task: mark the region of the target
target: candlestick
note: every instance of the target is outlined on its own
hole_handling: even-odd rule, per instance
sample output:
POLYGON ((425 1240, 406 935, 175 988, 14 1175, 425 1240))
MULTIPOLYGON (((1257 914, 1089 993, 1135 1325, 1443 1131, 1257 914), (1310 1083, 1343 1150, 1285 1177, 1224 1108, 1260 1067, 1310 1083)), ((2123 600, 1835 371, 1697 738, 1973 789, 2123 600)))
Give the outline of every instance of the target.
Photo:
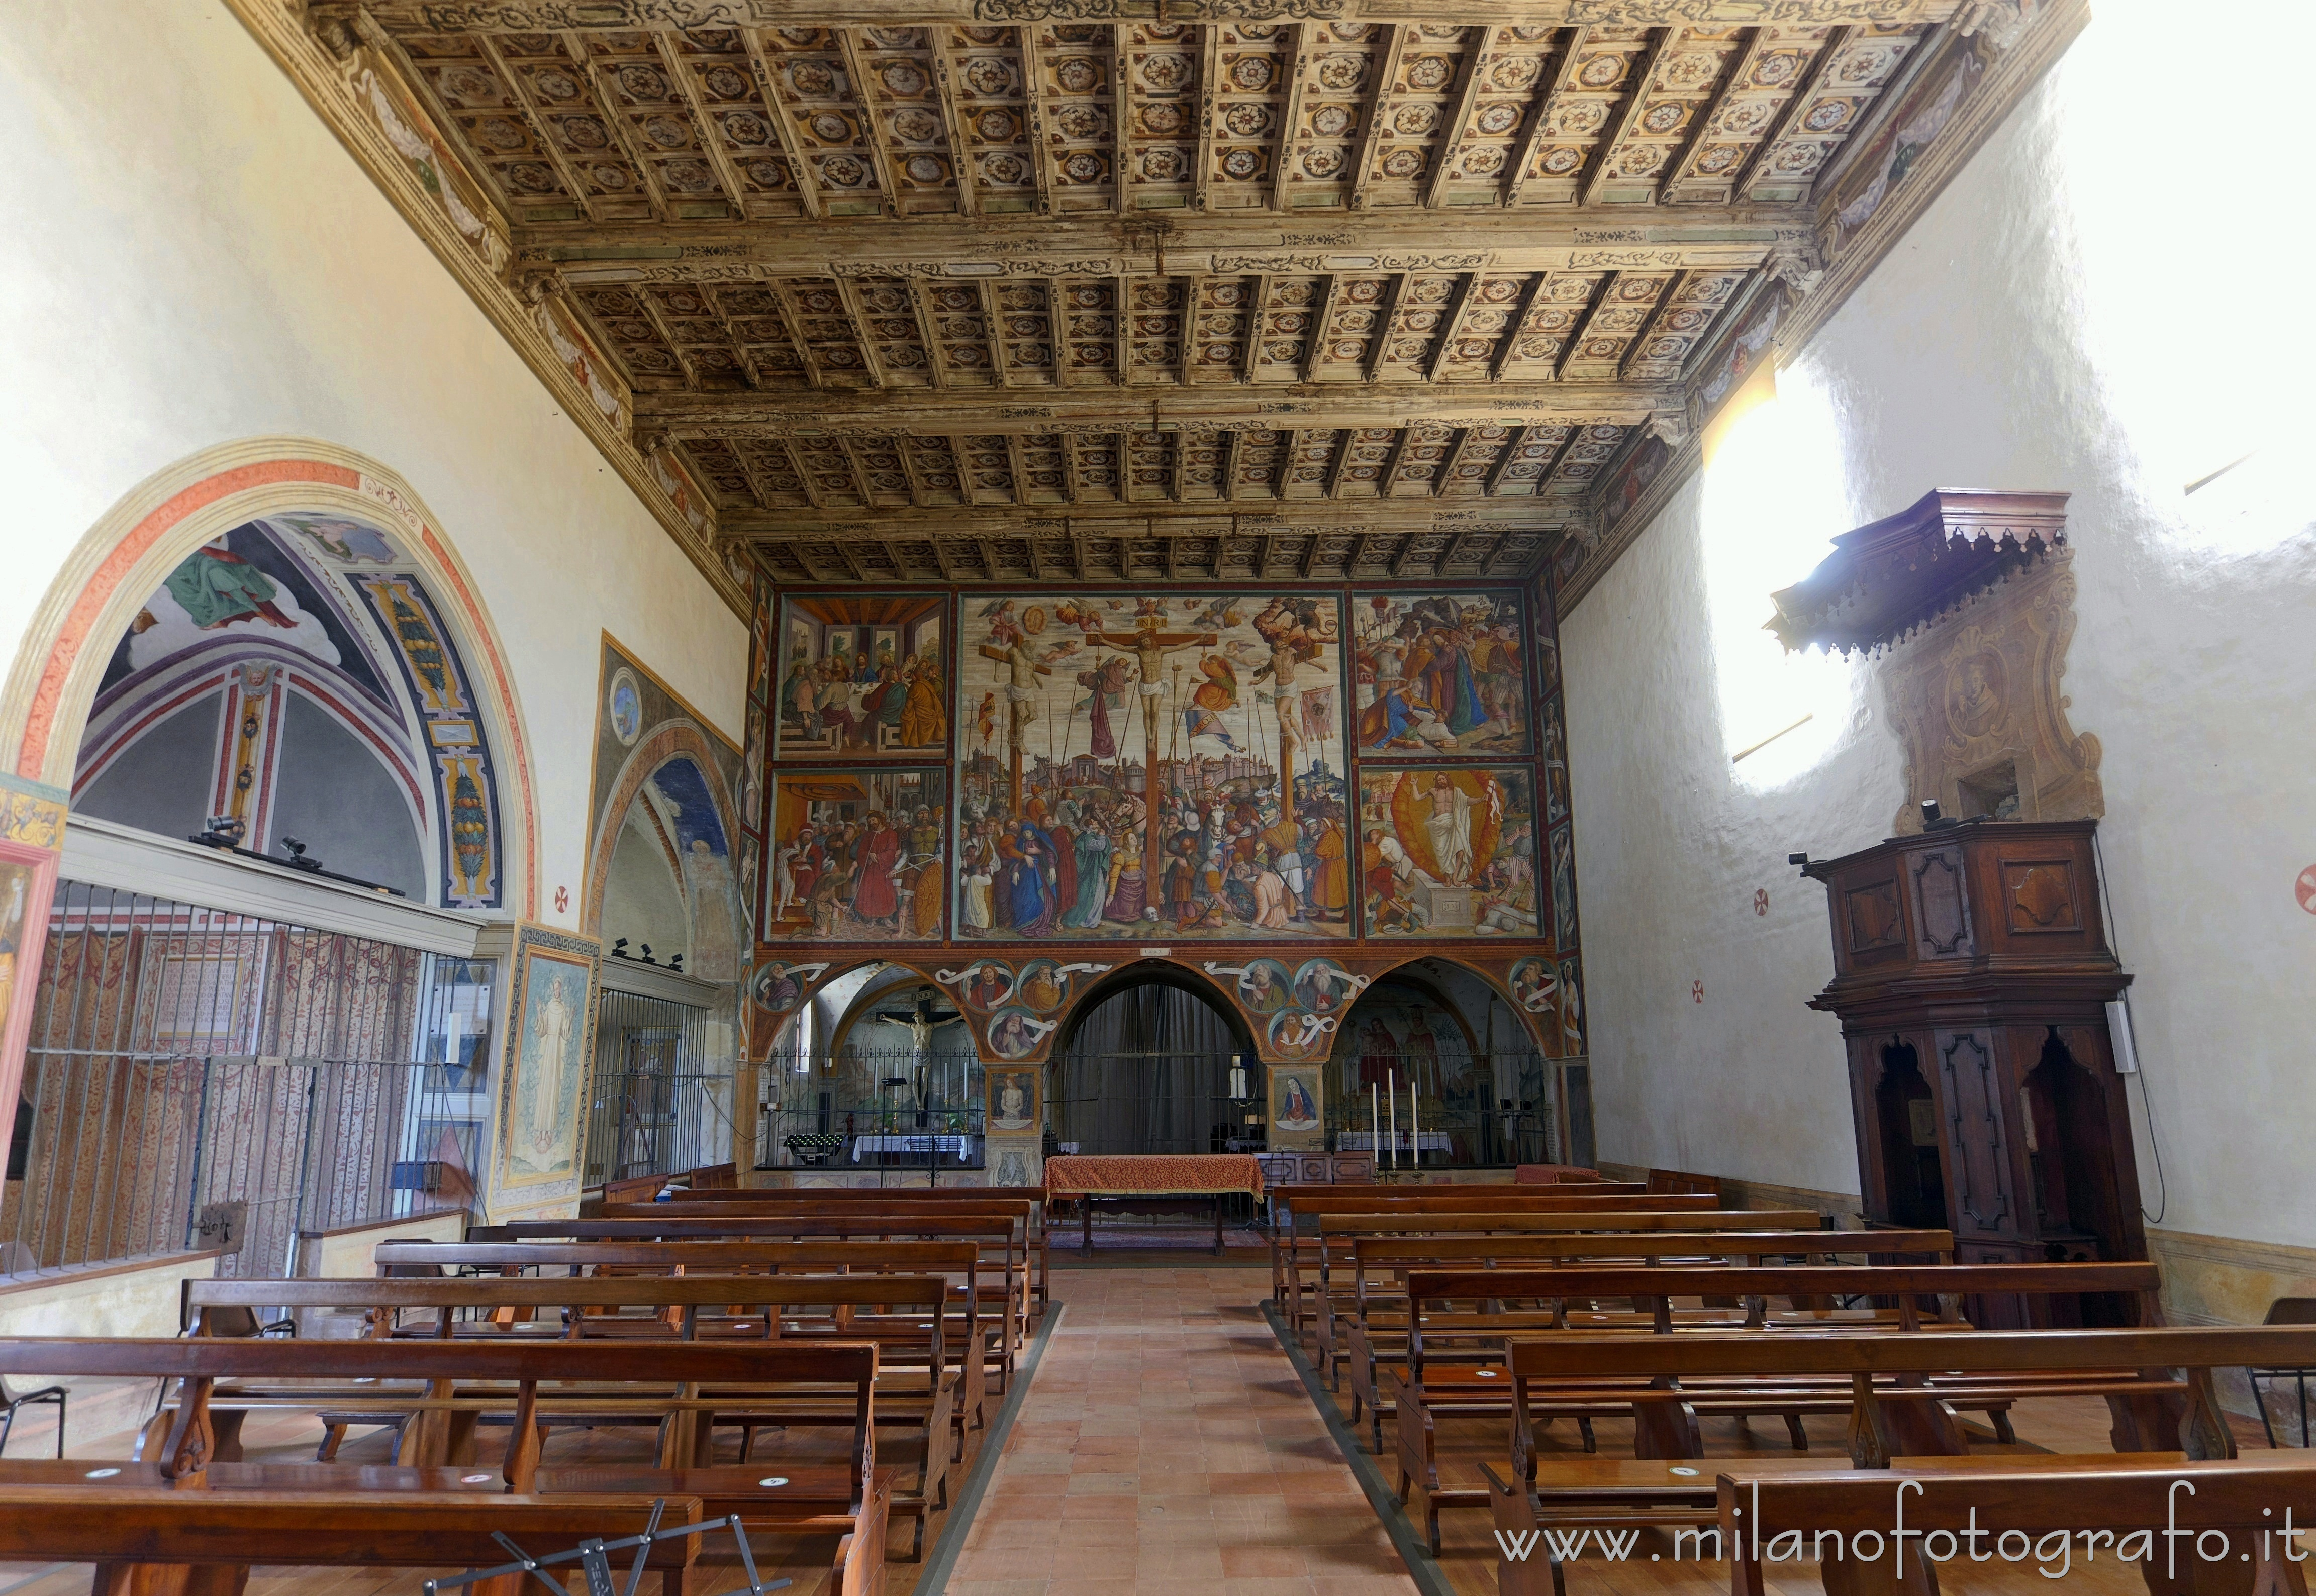
POLYGON ((1380 1166, 1380 1137, 1381 1122, 1379 1101, 1379 1086, 1370 1082, 1371 1101, 1370 1148, 1371 1155, 1376 1157, 1378 1168, 1380 1166))
POLYGON ((1410 1087, 1411 1128, 1411 1165, 1420 1172, 1421 1161, 1420 1129, 1416 1081, 1412 1076, 1410 1087))

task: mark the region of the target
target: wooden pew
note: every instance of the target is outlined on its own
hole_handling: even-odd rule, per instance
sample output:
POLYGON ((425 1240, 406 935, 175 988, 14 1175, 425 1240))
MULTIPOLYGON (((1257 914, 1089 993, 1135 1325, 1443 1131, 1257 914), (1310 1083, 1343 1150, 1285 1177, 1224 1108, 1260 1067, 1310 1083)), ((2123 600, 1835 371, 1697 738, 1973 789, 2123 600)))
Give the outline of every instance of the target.
POLYGON ((1910 1538, 1945 1531, 1942 1562, 1955 1563, 1956 1588, 1968 1590, 1970 1564, 1952 1556, 1995 1557, 2006 1531, 2028 1538, 2017 1560, 2057 1583, 2091 1551, 2120 1559, 2120 1542, 2145 1531, 2143 1567, 2149 1590, 2190 1596, 2233 1592, 2304 1596, 2309 1539, 2284 1540, 2287 1511, 2295 1532, 2316 1521, 2316 1459, 2303 1450, 2224 1458, 2073 1456, 1984 1459, 1988 1467, 1946 1468, 1929 1459, 1898 1459, 1890 1471, 1836 1470, 1764 1474, 1747 1463, 1731 1463, 1716 1476, 1708 1521, 1715 1524, 1715 1550, 1731 1552, 1733 1596, 1767 1596, 1763 1550, 1777 1568, 1783 1537, 1795 1547, 1826 1551, 1820 1581, 1829 1593, 1903 1591, 1930 1596, 1940 1589, 1937 1564, 1926 1564, 1921 1539, 1893 1548, 1901 1512, 1910 1538), (2215 1532, 2225 1541, 2207 1558, 2205 1536, 2215 1532))
MULTIPOLYGON (((1399 1360, 1408 1337, 1411 1308, 1405 1281, 1413 1271, 1625 1268, 1647 1265, 1733 1267, 1740 1259, 1757 1264, 1767 1258, 1840 1266, 1845 1249, 1834 1239, 1858 1232, 1800 1231, 1662 1236, 1362 1237, 1353 1243, 1353 1308, 1344 1315, 1345 1365, 1350 1376, 1353 1421, 1368 1411, 1380 1452, 1380 1422, 1387 1407, 1378 1400, 1377 1365, 1399 1360), (1377 1283, 1378 1271, 1394 1277, 1389 1287, 1377 1283)), ((1922 1263, 1949 1262, 1954 1246, 1950 1231, 1877 1233, 1907 1243, 1896 1250, 1917 1254, 1922 1263)), ((1703 1293, 1706 1311, 1743 1306, 1726 1294, 1703 1293)), ((1547 1311, 1540 1324, 1564 1329, 1564 1315, 1547 1311)))
MULTIPOLYGON (((0 1375, 14 1378, 67 1376, 177 1381, 134 1461, 155 1470, 149 1478, 182 1492, 415 1493, 498 1489, 510 1497, 696 1498, 709 1516, 735 1513, 753 1530, 843 1536, 834 1589, 842 1596, 873 1596, 882 1583, 893 1471, 877 1466, 873 1434, 877 1348, 868 1343, 570 1342, 503 1338, 416 1341, 183 1338, 165 1340, 0 1338, 0 1375), (842 1465, 783 1463, 784 1475, 767 1477, 763 1465, 693 1467, 681 1449, 687 1423, 670 1424, 671 1440, 655 1465, 548 1469, 541 1466, 541 1420, 635 1411, 648 1403, 680 1421, 825 1408, 840 1397, 851 1405, 851 1438, 842 1465), (221 1458, 212 1401, 221 1386, 231 1406, 312 1412, 322 1395, 334 1408, 422 1414, 417 1462, 402 1467, 249 1464, 221 1458), (451 1454, 482 1413, 512 1413, 511 1441, 495 1481, 451 1454)), ((0 1461, 0 1485, 49 1486, 64 1496, 85 1490, 87 1461, 0 1461)))
POLYGON ((979 1298, 976 1274, 981 1247, 973 1240, 952 1242, 690 1241, 447 1243, 406 1241, 381 1243, 373 1250, 380 1273, 489 1270, 509 1276, 527 1270, 653 1275, 886 1273, 955 1275, 950 1299, 969 1320, 975 1357, 967 1360, 958 1413, 959 1429, 981 1429, 988 1420, 987 1360, 1001 1354, 1006 1320, 1002 1303, 993 1315, 979 1298))
MULTIPOLYGON (((487 1494, 475 1490, 405 1492, 186 1490, 161 1479, 154 1467, 129 1465, 98 1481, 85 1459, 58 1465, 54 1482, 25 1477, 17 1459, 0 1464, 0 1558, 13 1563, 95 1564, 94 1596, 156 1596, 172 1592, 240 1596, 254 1565, 460 1570, 499 1566, 509 1561, 502 1535, 536 1556, 566 1550, 591 1538, 619 1539, 640 1534, 651 1520, 654 1503, 633 1496, 487 1494)), ((646 1567, 658 1572, 665 1596, 681 1596, 698 1563, 699 1536, 656 1538, 646 1552, 646 1567)), ((666 1497, 663 1527, 699 1521, 704 1508, 698 1497, 666 1497)), ((482 1596, 521 1596, 514 1578, 473 1587, 482 1596)), ((842 1583, 851 1547, 840 1550, 836 1574, 842 1583)), ((624 1573, 635 1555, 627 1551, 615 1558, 624 1573)), ((857 1579, 842 1591, 866 1588, 857 1579)))
POLYGON ((763 1202, 746 1199, 744 1192, 710 1192, 699 1200, 672 1200, 663 1204, 606 1206, 597 1217, 603 1220, 649 1219, 673 1212, 686 1219, 706 1220, 721 1219, 771 1222, 815 1217, 833 1218, 874 1217, 901 1224, 922 1217, 1003 1218, 1020 1228, 998 1252, 1010 1279, 1019 1279, 1023 1320, 1034 1310, 1037 1271, 1029 1266, 1044 1240, 1039 1205, 1023 1199, 975 1198, 961 1202, 863 1202, 851 1199, 763 1202))
POLYGON ((1581 1187, 1492 1186, 1433 1188, 1378 1186, 1348 1189, 1340 1186, 1295 1185, 1269 1189, 1266 1193, 1270 1222, 1268 1228, 1274 1301, 1285 1296, 1285 1253, 1302 1245, 1297 1228, 1299 1219, 1330 1212, 1385 1212, 1409 1206, 1438 1211, 1547 1211, 1580 1208, 1613 1208, 1647 1195, 1638 1183, 1600 1182, 1581 1187))
MULTIPOLYGON (((925 1524, 931 1511, 946 1507, 949 1468, 962 1458, 962 1391, 977 1380, 978 1357, 950 1315, 949 1281, 937 1276, 862 1275, 706 1276, 565 1279, 187 1280, 181 1286, 183 1320, 194 1335, 205 1334, 211 1314, 261 1306, 370 1310, 370 1334, 381 1339, 414 1333, 441 1340, 459 1335, 590 1341, 614 1335, 689 1342, 719 1336, 795 1344, 798 1340, 872 1342, 879 1347, 875 1422, 911 1431, 923 1447, 915 1485, 894 1491, 891 1511, 915 1523, 911 1559, 922 1555, 925 1524), (502 1308, 563 1310, 559 1322, 494 1319, 502 1308), (834 1308, 815 1329, 796 1320, 799 1308, 834 1308), (410 1310, 431 1313, 433 1324, 405 1331, 397 1321, 410 1310), (671 1308, 679 1315, 673 1327, 661 1314, 671 1308)), ((240 1410, 229 1388, 211 1392, 209 1407, 219 1459, 239 1460, 240 1410)), ((790 1425, 850 1424, 853 1415, 841 1404, 817 1410, 784 1405, 779 1423, 790 1425)), ((712 1463, 713 1413, 693 1427, 684 1461, 690 1467, 712 1463)), ((420 1441, 415 1426, 405 1425, 399 1462, 415 1462, 420 1441)), ((658 1425, 664 1416, 648 1404, 634 1417, 658 1425)), ((753 1426, 744 1426, 741 1462, 749 1461, 753 1426)))
MULTIPOLYGON (((703 1189, 669 1193, 669 1202, 738 1202, 762 1207, 811 1207, 848 1203, 908 1215, 918 1209, 955 1209, 958 1207, 985 1207, 991 1202, 1027 1202, 1031 1250, 1038 1257, 1035 1289, 1038 1312, 1053 1300, 1047 1292, 1047 1266, 1052 1257, 1045 1231, 1045 1186, 956 1186, 952 1189, 919 1189, 915 1186, 860 1186, 860 1190, 833 1186, 747 1186, 738 1190, 703 1189)), ((821 1211, 840 1211, 833 1206, 821 1211)))
POLYGON ((1707 1200, 1690 1197, 1652 1197, 1637 1191, 1595 1197, 1599 1188, 1587 1185, 1581 1196, 1563 1188, 1458 1188, 1438 1190, 1380 1189, 1347 1191, 1340 1188, 1315 1189, 1294 1198, 1279 1210, 1286 1223, 1271 1226, 1269 1240, 1274 1299, 1287 1305, 1292 1326, 1301 1333, 1296 1306, 1298 1280, 1317 1265, 1321 1243, 1316 1234, 1306 1235, 1298 1228, 1305 1218, 1322 1224, 1330 1216, 1405 1213, 1473 1214, 1624 1211, 1673 1212, 1702 1211, 1714 1206, 1707 1200))
MULTIPOLYGON (((1313 1356, 1322 1361, 1341 1355, 1333 1321, 1337 1312, 1335 1264, 1350 1262, 1350 1244, 1358 1236, 1391 1235, 1419 1235, 1658 1232, 1724 1232, 1801 1229, 1817 1217, 1813 1210, 1628 1209, 1614 1208, 1505 1212, 1501 1213, 1343 1212, 1321 1215, 1314 1300, 1307 1311, 1303 1306, 1304 1275, 1297 1259, 1289 1257, 1289 1324, 1298 1333, 1306 1313, 1314 1326, 1313 1356)), ((1675 1203, 1696 1203, 1696 1199, 1667 1198, 1638 1200, 1675 1203)))
POLYGON ((669 1205, 658 1205, 646 1217, 524 1221, 474 1231, 470 1240, 818 1240, 970 1239, 998 1250, 1004 1290, 996 1299, 1004 1305, 1005 1334, 1000 1366, 1009 1382, 1020 1348, 1025 1344, 1029 1273, 1016 1217, 1008 1214, 862 1215, 791 1215, 724 1217, 668 1214, 669 1205))
POLYGON ((1038 1262, 1033 1288, 1037 1311, 1048 1304, 1049 1247, 1046 1224, 1047 1192, 1042 1186, 926 1190, 909 1188, 842 1190, 766 1188, 674 1191, 665 1199, 668 1205, 688 1209, 699 1204, 734 1205, 713 1211, 732 1212, 743 1208, 832 1213, 863 1210, 905 1214, 920 1211, 973 1210, 1023 1203, 1029 1245, 1038 1262))
MULTIPOLYGON (((1699 1520, 1691 1488, 1713 1466, 1679 1461, 1699 1456, 1696 1415, 1702 1404, 1741 1386, 1747 1399, 1825 1403, 1828 1384, 1846 1385, 1847 1447, 1853 1469, 1889 1470, 1894 1458, 1946 1458, 1970 1467, 1955 1410, 2062 1395, 2104 1397, 2111 1410, 2111 1438, 2118 1454, 2182 1453, 2191 1460, 2232 1458, 2236 1449, 2213 1381, 2217 1368, 2316 1363, 2316 1325, 1975 1332, 1955 1335, 1716 1333, 1642 1336, 1576 1333, 1509 1341, 1503 1367, 1516 1391, 1509 1483, 1483 1464, 1497 1529, 1515 1536, 1609 1511, 1631 1511, 1634 1522, 1712 1521, 1709 1500, 1699 1520), (1592 1458, 1538 1457, 1527 1411, 1566 1395, 1631 1404, 1640 1455, 1700 1469, 1670 1490, 1662 1472, 1592 1458)), ((1542 1591, 1531 1583, 1506 1590, 1542 1591)))
MULTIPOLYGON (((1749 1328, 1779 1340, 1971 1329, 1968 1323, 1948 1314, 1943 1299, 1968 1296, 2048 1297, 2090 1291, 2135 1295, 2151 1323, 2160 1321, 2160 1273, 2151 1263, 2030 1265, 1583 1268, 1411 1273, 1405 1363, 1380 1370, 1375 1395, 1393 1404, 1401 1501, 1422 1493, 1426 1527, 1436 1553, 1439 1511, 1490 1505, 1487 1490, 1444 1488, 1438 1474, 1437 1428, 1441 1415, 1510 1414, 1534 1457, 1536 1426, 1563 1416, 1584 1422, 1588 1454, 1592 1450, 1590 1421, 1633 1411, 1626 1395, 1575 1385, 1561 1387, 1539 1405, 1528 1387, 1477 1360, 1441 1366, 1427 1357, 1428 1338, 1496 1343, 1557 1333, 1574 1338, 1617 1333, 1617 1325, 1566 1318, 1570 1300, 1629 1299, 1638 1309, 1623 1332, 1677 1338, 1749 1328), (1894 1306, 1868 1323, 1808 1311, 1777 1316, 1766 1306, 1769 1297, 1824 1300, 1840 1297, 1886 1297, 1894 1306), (1743 1305, 1743 1325, 1701 1315, 1685 1320, 1670 1309, 1673 1297, 1735 1298, 1743 1305), (1429 1305, 1508 1300, 1551 1302, 1540 1312, 1431 1314, 1429 1305), (1925 1297, 1934 1304, 1926 1320, 1920 1306, 1925 1297)), ((1849 1412, 1852 1392, 1848 1380, 1786 1375, 1774 1381, 1773 1401, 1757 1400, 1751 1382, 1724 1381, 1694 1397, 1685 1430, 1643 1408, 1636 1457, 1688 1458, 1702 1455, 1695 1415, 1748 1417, 1762 1412, 1783 1414, 1798 1452, 1807 1447, 1801 1414, 1849 1412)), ((2005 1400, 1986 1404, 2001 1441, 2012 1440, 2005 1400)))

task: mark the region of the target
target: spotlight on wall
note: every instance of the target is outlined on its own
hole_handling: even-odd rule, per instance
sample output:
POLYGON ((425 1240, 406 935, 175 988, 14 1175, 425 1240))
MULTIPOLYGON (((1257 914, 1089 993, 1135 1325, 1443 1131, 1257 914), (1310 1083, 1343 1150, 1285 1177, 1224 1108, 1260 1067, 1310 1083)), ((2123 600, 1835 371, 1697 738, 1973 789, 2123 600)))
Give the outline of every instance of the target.
POLYGON ((1789 866, 1798 867, 1806 867, 1810 861, 1808 854, 1804 851, 1788 852, 1786 860, 1789 866))
POLYGON ((204 818, 200 833, 189 838, 192 842, 211 847, 229 850, 238 846, 246 835, 246 823, 239 817, 229 816, 211 816, 204 818))
POLYGON ((1939 802, 1934 798, 1921 799, 1920 811, 1925 831, 1950 828, 1962 823, 1956 817, 1942 817, 1939 802))
POLYGON ((611 957, 626 959, 632 957, 628 950, 628 939, 623 936, 615 939, 610 953, 611 957))
POLYGON ((281 840, 281 846, 288 856, 286 862, 294 869, 315 873, 322 872, 324 869, 323 860, 307 858, 307 845, 296 838, 285 835, 281 840))

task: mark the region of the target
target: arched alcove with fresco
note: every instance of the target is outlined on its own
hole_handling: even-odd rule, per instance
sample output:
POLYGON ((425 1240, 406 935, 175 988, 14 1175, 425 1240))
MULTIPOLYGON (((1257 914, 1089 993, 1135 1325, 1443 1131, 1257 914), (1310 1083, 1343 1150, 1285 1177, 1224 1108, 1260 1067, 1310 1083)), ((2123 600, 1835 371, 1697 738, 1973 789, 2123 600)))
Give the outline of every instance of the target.
POLYGON ((176 840, 207 834, 279 860, 291 856, 422 904, 482 910, 503 902, 499 769, 468 672, 468 650, 401 531, 336 511, 285 509, 249 519, 194 547, 143 600, 111 645, 79 741, 72 787, 75 812, 176 840))

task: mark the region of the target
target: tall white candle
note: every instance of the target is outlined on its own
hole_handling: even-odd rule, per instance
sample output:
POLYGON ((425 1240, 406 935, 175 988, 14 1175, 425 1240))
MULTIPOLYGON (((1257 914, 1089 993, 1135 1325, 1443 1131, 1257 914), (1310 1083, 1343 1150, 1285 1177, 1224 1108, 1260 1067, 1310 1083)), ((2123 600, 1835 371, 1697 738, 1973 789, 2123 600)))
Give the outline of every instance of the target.
POLYGON ((1417 1083, 1412 1075, 1410 1085, 1411 1151, 1412 1166, 1421 1170, 1421 1151, 1417 1092, 1417 1083))
POLYGON ((1381 1123, 1379 1100, 1379 1086, 1370 1082, 1371 1103, 1370 1147, 1371 1156, 1380 1154, 1380 1134, 1381 1123))
POLYGON ((1387 1070, 1385 1094, 1386 1100, 1392 1103, 1393 1117, 1389 1123, 1392 1168, 1396 1169, 1396 1155, 1397 1148, 1395 1072, 1387 1070))

